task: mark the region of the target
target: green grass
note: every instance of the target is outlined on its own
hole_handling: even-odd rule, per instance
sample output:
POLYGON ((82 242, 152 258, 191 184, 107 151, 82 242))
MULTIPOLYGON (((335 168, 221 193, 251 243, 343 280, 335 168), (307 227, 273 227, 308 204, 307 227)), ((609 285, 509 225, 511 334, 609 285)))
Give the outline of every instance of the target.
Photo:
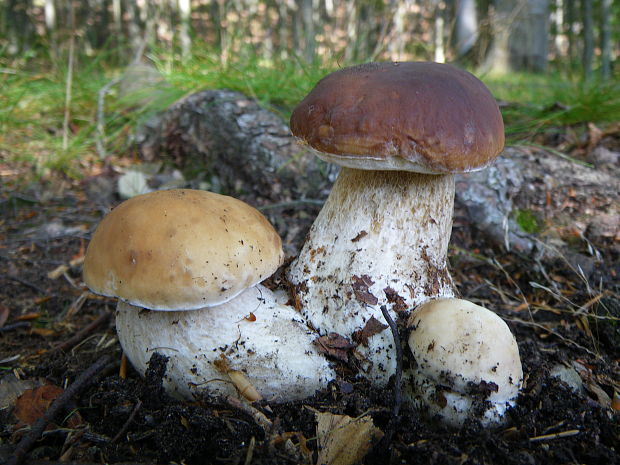
MULTIPOLYGON (((0 155, 7 162, 22 162, 33 168, 33 174, 41 176, 53 169, 78 178, 82 173, 84 164, 99 159, 95 148, 97 97, 99 90, 111 80, 120 76, 122 69, 112 64, 118 55, 113 50, 100 52, 95 57, 79 56, 75 66, 71 105, 71 132, 67 149, 63 149, 63 125, 67 68, 65 55, 58 61, 59 65, 52 67, 50 58, 43 55, 34 55, 17 62, 0 55, 0 155)), ((127 155, 129 138, 135 127, 186 94, 209 88, 227 88, 251 96, 286 120, 295 104, 300 101, 321 77, 337 68, 338 63, 330 62, 308 64, 296 58, 266 60, 255 55, 250 48, 243 50, 223 65, 218 54, 210 50, 194 48, 192 59, 185 62, 163 51, 154 51, 149 58, 164 76, 165 84, 158 87, 146 106, 140 93, 118 98, 118 86, 113 86, 106 100, 106 123, 107 151, 114 156, 127 155)), ((509 143, 533 141, 535 135, 551 131, 561 131, 565 125, 578 126, 586 122, 601 124, 620 120, 620 83, 578 82, 567 80, 558 75, 514 74, 500 78, 480 76, 500 101, 509 103, 502 108, 509 143)))
POLYGON ((612 80, 606 82, 596 81, 571 80, 558 74, 540 75, 514 73, 500 78, 482 77, 498 100, 509 103, 502 109, 508 140, 513 143, 531 139, 535 135, 550 131, 556 131, 566 126, 582 126, 586 123, 591 122, 600 125, 620 121, 620 82, 612 80))

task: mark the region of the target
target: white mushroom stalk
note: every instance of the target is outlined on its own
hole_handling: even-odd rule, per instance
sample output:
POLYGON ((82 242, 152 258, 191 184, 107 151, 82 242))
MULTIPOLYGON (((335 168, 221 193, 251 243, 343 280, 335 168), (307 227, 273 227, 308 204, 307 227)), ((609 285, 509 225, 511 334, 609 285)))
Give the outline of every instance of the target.
MULTIPOLYGON (((447 65, 432 63, 370 63, 337 71, 322 79, 297 107, 291 116, 291 131, 304 143, 311 147, 319 157, 342 166, 342 170, 298 257, 289 267, 287 275, 292 287, 296 306, 321 333, 336 332, 346 337, 363 328, 372 317, 382 322, 380 307, 385 304, 394 319, 406 317, 409 309, 431 298, 453 297, 455 292, 447 266, 447 251, 451 230, 454 193, 454 174, 483 168, 499 154, 504 144, 503 123, 497 104, 485 85, 470 74, 447 65)), ((367 376, 383 385, 395 369, 391 337, 383 331, 368 339, 368 346, 358 348, 372 364, 367 376)))
POLYGON ((170 392, 189 399, 203 391, 213 394, 232 394, 237 391, 251 400, 265 398, 284 401, 306 397, 327 384, 335 375, 327 360, 317 352, 312 342, 316 337, 296 310, 277 302, 273 292, 258 283, 270 276, 282 263, 283 255, 280 238, 270 224, 256 209, 236 199, 203 191, 181 189, 156 192, 135 197, 121 204, 105 217, 96 229, 87 251, 84 266, 84 280, 93 292, 120 298, 117 310, 117 332, 125 354, 139 372, 144 373, 151 355, 156 351, 169 357, 165 385, 170 392))
POLYGON ((292 307, 278 304, 270 290, 258 284, 224 304, 198 310, 167 312, 145 310, 120 301, 117 307, 116 324, 119 339, 124 351, 138 372, 144 373, 154 351, 169 357, 164 383, 165 388, 174 395, 190 399, 201 391, 213 395, 237 395, 240 388, 222 368, 223 363, 233 372, 241 372, 262 398, 275 401, 287 401, 305 398, 326 385, 335 375, 327 360, 317 352, 313 344, 316 334, 309 330, 304 320, 292 307))
MULTIPOLYGON (((367 171, 343 167, 341 172, 326 202, 311 229, 301 252, 288 271, 288 279, 296 285, 296 294, 302 312, 317 329, 349 336, 356 329, 362 328, 371 317, 384 322, 379 306, 385 305, 392 310, 394 320, 399 316, 393 310, 405 311, 433 297, 454 297, 454 290, 447 266, 447 251, 451 231, 454 193, 454 175, 430 175, 400 171, 367 171)), ((395 370, 395 360, 391 334, 383 331, 369 340, 369 348, 358 348, 366 355, 372 354, 373 366, 368 375, 384 383, 395 370)))
POLYGON ((522 383, 523 376, 517 343, 505 322, 496 313, 462 299, 442 299, 432 301, 421 306, 412 313, 409 320, 410 331, 409 346, 415 360, 415 367, 406 389, 412 400, 445 423, 454 426, 460 426, 469 418, 475 418, 486 426, 503 422, 508 408, 514 406, 522 383))

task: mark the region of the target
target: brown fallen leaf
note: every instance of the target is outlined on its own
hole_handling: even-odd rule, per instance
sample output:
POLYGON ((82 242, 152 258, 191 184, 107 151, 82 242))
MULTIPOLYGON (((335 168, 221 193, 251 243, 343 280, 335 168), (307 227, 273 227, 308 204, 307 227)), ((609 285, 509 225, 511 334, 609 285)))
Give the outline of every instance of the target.
POLYGON ((357 346, 351 343, 349 339, 336 333, 331 333, 320 337, 312 342, 317 346, 318 351, 324 354, 335 358, 342 361, 347 362, 349 358, 349 352, 357 346))
POLYGON ((383 432, 374 426, 372 418, 368 416, 353 418, 346 415, 339 415, 326 412, 315 412, 317 421, 317 435, 319 450, 318 454, 317 465, 352 465, 361 462, 364 457, 370 450, 383 436, 383 432))
POLYGON ((369 234, 364 230, 361 230, 352 240, 351 238, 351 242, 356 242, 369 234))
MULTIPOLYGON (((50 406, 53 401, 65 391, 61 388, 54 385, 44 385, 37 388, 25 390, 22 395, 18 397, 15 403, 15 407, 13 412, 15 416, 19 421, 19 425, 33 425, 37 420, 43 416, 50 406)), ((83 420, 76 411, 68 420, 68 426, 75 427, 81 424, 83 420)))
POLYGON ((352 277, 352 287, 356 297, 359 302, 365 303, 369 305, 376 305, 378 302, 378 298, 372 294, 369 290, 369 288, 374 282, 369 275, 355 276, 352 277))
POLYGON ((385 330, 389 326, 382 323, 372 316, 366 323, 363 329, 352 332, 352 339, 356 342, 366 347, 368 346, 368 339, 373 336, 385 330))
POLYGON ((401 312, 406 311, 408 307, 403 297, 398 294, 394 289, 388 286, 382 290, 385 294, 388 302, 392 304, 392 309, 397 312, 401 312))

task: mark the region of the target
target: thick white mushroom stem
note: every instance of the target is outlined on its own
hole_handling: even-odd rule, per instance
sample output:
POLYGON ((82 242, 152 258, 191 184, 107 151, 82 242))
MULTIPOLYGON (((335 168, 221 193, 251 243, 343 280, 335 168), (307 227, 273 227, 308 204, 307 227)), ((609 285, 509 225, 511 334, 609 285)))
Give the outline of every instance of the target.
POLYGON ((247 397, 247 391, 252 388, 260 397, 272 400, 286 401, 307 397, 326 385, 335 375, 328 362, 316 349, 313 344, 316 334, 310 331, 300 315, 292 307, 279 304, 271 291, 260 284, 244 291, 237 297, 221 305, 188 311, 153 311, 134 306, 122 301, 117 305, 116 326, 120 342, 128 358, 139 372, 144 373, 151 355, 156 351, 170 358, 163 384, 172 395, 190 399, 202 390, 215 395, 234 395, 238 390, 247 397), (242 389, 231 374, 243 375, 247 385, 242 389))
MULTIPOLYGON (((380 306, 385 305, 391 310, 392 318, 397 318, 397 311, 409 309, 431 298, 455 296, 453 284, 447 268, 447 249, 451 231, 454 193, 454 175, 434 175, 400 171, 369 171, 343 167, 326 203, 315 221, 299 256, 288 269, 288 278, 295 288, 296 305, 312 325, 322 333, 336 332, 344 336, 350 336, 354 330, 363 328, 371 316, 383 322, 380 306)), ((371 377, 386 381, 395 368, 393 350, 387 348, 391 343, 391 337, 384 331, 369 340, 369 348, 366 354, 374 365, 371 377)))

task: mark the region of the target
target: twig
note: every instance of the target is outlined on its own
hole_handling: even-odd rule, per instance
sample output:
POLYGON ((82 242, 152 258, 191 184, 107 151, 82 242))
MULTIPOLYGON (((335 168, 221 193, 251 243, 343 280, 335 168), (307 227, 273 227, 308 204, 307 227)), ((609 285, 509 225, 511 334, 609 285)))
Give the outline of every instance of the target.
POLYGON ((381 305, 380 309, 391 330, 396 351, 396 369, 394 381, 394 402, 392 410, 392 415, 386 429, 385 434, 381 441, 381 443, 387 450, 390 443, 399 418, 399 413, 402 401, 402 365, 403 353, 397 326, 391 317, 385 305, 381 305))
POLYGON ((17 282, 29 288, 38 292, 38 293, 45 294, 47 293, 47 291, 40 287, 15 275, 9 275, 6 275, 6 278, 13 281, 17 282))
POLYGON ((131 423, 134 419, 137 413, 141 407, 143 402, 139 399, 129 417, 119 432, 111 439, 110 443, 115 443, 128 429, 131 423))
POLYGON ((253 453, 255 446, 256 441, 254 436, 252 436, 247 450, 244 465, 250 465, 252 461, 253 453))
POLYGON ((257 424, 259 426, 267 433, 271 430, 273 423, 267 416, 251 405, 238 399, 238 398, 231 396, 227 396, 226 401, 230 406, 247 414, 251 416, 257 424))
POLYGON ((107 322, 110 318, 112 314, 108 310, 95 320, 80 330, 71 337, 65 341, 55 346, 53 350, 59 351, 63 351, 67 350, 71 348, 80 342, 84 339, 97 328, 101 325, 107 322))
POLYGON ((66 407, 70 400, 98 378, 96 375, 105 367, 109 360, 108 356, 105 355, 100 358, 80 375, 62 394, 53 401, 51 405, 42 417, 37 420, 26 435, 19 442, 14 451, 14 455, 7 461, 7 465, 19 465, 25 456, 39 438, 43 432, 48 423, 52 422, 66 407))
POLYGON ((25 321, 20 321, 18 322, 17 322, 0 327, 0 332, 8 332, 16 329, 23 328, 28 328, 32 325, 29 322, 25 321))
POLYGON ((536 442, 555 439, 569 437, 574 436, 580 433, 581 431, 577 429, 572 429, 574 430, 569 430, 561 432, 542 435, 529 438, 529 442, 536 442))

